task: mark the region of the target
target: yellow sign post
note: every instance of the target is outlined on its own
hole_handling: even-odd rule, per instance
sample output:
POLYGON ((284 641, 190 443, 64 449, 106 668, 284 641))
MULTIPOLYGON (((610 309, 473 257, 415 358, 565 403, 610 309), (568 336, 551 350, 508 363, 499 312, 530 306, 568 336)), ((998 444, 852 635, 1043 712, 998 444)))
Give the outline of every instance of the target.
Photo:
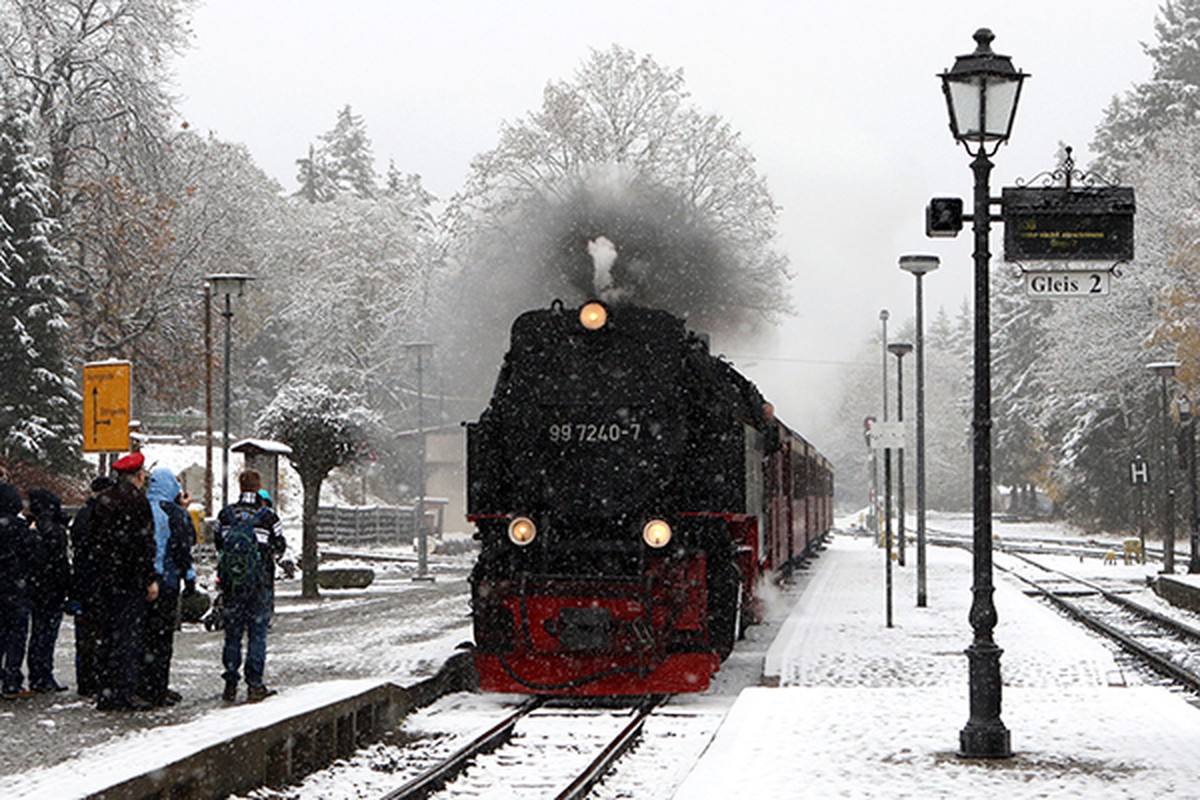
POLYGON ((112 360, 85 364, 83 371, 83 452, 121 452, 130 450, 131 388, 131 361, 112 360))

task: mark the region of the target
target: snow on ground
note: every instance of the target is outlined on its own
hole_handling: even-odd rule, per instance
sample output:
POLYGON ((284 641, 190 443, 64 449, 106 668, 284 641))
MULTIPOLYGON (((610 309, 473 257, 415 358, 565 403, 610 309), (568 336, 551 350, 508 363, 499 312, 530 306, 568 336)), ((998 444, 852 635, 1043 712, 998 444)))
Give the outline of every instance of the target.
MULTIPOLYGON (((1195 797, 1199 795, 1192 758, 1200 745, 1200 711, 1175 692, 1148 686, 1116 665, 1107 645, 1022 593, 1017 584, 996 573, 997 643, 1002 649, 1003 699, 1001 718, 1011 733, 1014 758, 994 761, 958 758, 958 734, 969 717, 966 661, 962 652, 973 636, 967 620, 972 572, 970 553, 958 549, 929 548, 929 607, 915 608, 915 552, 909 551, 909 567, 894 569, 894 628, 886 627, 883 553, 867 539, 838 536, 823 555, 776 644, 767 655, 767 670, 778 673, 783 688, 750 688, 739 697, 701 761, 673 795, 678 800, 727 798, 752 788, 755 797, 946 798, 1061 798, 1195 797)), ((1111 577, 1123 572, 1136 587, 1153 566, 1105 566, 1102 562, 1065 559, 1079 569, 1111 577)))
MULTIPOLYGON (((836 797, 869 798, 1197 797, 1193 756, 1200 747, 1200 712, 1178 694, 1148 684, 1117 666, 1107 645, 1021 592, 1020 585, 996 571, 997 643, 1003 650, 1003 720, 1011 732, 1015 757, 999 761, 963 760, 954 753, 968 712, 965 648, 970 642, 971 558, 965 550, 929 548, 929 608, 915 608, 915 550, 910 543, 907 567, 894 567, 893 628, 885 627, 884 554, 866 539, 839 534, 811 567, 768 598, 768 624, 752 627, 704 695, 676 699, 677 713, 655 721, 640 745, 592 796, 604 800, 620 798, 836 797), (754 687, 765 670, 781 687, 754 687)), ((269 680, 284 691, 257 707, 264 713, 346 690, 345 678, 391 678, 403 683, 431 672, 468 633, 465 573, 470 560, 432 560, 437 584, 412 583, 412 563, 385 569, 366 591, 338 593, 314 603, 297 598, 295 581, 283 584, 268 665, 269 680)), ((190 628, 181 634, 175 673, 186 703, 151 715, 112 718, 68 698, 38 698, 8 707, 0 718, 0 732, 10 744, 0 797, 40 796, 36 786, 71 787, 64 769, 83 776, 110 770, 152 740, 164 754, 236 721, 219 703, 219 634, 190 628), (63 763, 57 770, 35 768, 42 761, 63 763)), ((363 797, 390 770, 411 770, 416 759, 491 725, 513 702, 495 695, 457 695, 409 718, 395 743, 381 743, 286 792, 294 798, 363 797)), ((1062 566, 1143 586, 1156 567, 1063 559, 1062 566)), ((1068 532, 1060 526, 995 525, 999 537, 1068 532)), ((969 532, 970 518, 937 518, 930 526, 969 532)), ((69 680, 69 627, 60 643, 60 679, 69 680)))

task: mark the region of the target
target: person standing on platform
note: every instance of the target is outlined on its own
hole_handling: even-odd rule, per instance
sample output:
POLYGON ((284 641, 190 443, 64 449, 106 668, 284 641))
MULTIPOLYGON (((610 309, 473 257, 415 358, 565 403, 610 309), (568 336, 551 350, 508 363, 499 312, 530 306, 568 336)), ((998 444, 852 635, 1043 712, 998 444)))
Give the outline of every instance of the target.
POLYGON ((34 525, 32 557, 29 572, 29 582, 31 609, 31 627, 28 651, 29 685, 34 692, 43 693, 65 691, 67 687, 58 683, 53 674, 55 649, 71 579, 71 568, 68 556, 67 525, 71 520, 62 510, 61 498, 43 487, 28 491, 28 511, 34 525))
POLYGON ((93 494, 76 514, 70 528, 70 537, 72 572, 71 588, 67 608, 74 618, 76 656, 75 661, 77 692, 82 697, 95 697, 99 691, 99 609, 98 560, 92 528, 92 518, 99 495, 116 484, 116 479, 103 474, 93 480, 90 487, 93 494))
POLYGON ((33 695, 32 691, 24 689, 22 667, 25 657, 28 638, 29 616, 28 570, 32 543, 28 521, 22 516, 23 504, 19 491, 12 483, 0 482, 0 675, 3 699, 11 699, 33 695))
POLYGON ((145 710, 154 706, 138 694, 143 650, 143 632, 147 606, 158 598, 158 582, 155 566, 154 524, 150 505, 142 489, 146 479, 143 454, 134 452, 119 459, 111 466, 118 475, 117 485, 101 493, 92 512, 92 529, 96 554, 100 674, 97 710, 145 710))
POLYGON ((239 476, 240 499, 219 511, 213 542, 218 552, 218 574, 223 604, 222 616, 225 634, 223 660, 225 685, 222 698, 230 702, 236 700, 242 663, 242 639, 246 637, 245 668, 248 701, 256 702, 276 693, 264 685, 267 635, 273 601, 274 561, 286 548, 281 521, 258 493, 261 488, 261 476, 256 470, 244 470, 239 476))
POLYGON ((159 578, 159 597, 148 605, 144 636, 144 650, 139 695, 156 706, 173 705, 181 699, 180 695, 169 687, 169 675, 177 613, 182 582, 194 589, 195 573, 192 562, 191 548, 195 537, 195 529, 181 501, 186 505, 179 482, 169 468, 158 468, 151 473, 147 493, 154 521, 156 547, 155 568, 159 578))

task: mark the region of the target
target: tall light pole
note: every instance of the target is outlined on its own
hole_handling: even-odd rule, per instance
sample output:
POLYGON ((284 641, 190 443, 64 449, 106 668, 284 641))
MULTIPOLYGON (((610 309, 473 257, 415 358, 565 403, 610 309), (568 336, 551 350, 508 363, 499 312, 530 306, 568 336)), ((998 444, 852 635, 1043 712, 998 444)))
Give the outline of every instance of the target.
POLYGON ((936 255, 920 254, 909 254, 899 257, 900 268, 911 273, 915 276, 916 349, 916 403, 917 537, 917 607, 927 607, 926 530, 925 394, 924 389, 925 367, 924 356, 923 279, 924 275, 936 270, 941 263, 936 255))
POLYGON ((418 402, 417 410, 418 460, 418 495, 416 507, 417 536, 418 540, 418 566, 414 581, 431 581, 435 580, 428 572, 428 538, 425 523, 425 506, 427 486, 426 447, 426 436, 424 420, 424 396, 423 383, 424 357, 427 350, 432 355, 433 344, 428 342, 414 342, 399 345, 404 348, 415 350, 417 361, 416 369, 418 402))
POLYGON ((223 374, 224 382, 222 451, 222 507, 228 504, 230 411, 231 401, 230 376, 232 321, 233 317, 232 302, 232 295, 243 296, 245 285, 254 278, 248 274, 234 273, 219 273, 206 276, 212 295, 224 295, 224 307, 222 312, 225 322, 225 332, 223 374))
MULTIPOLYGON (((881 380, 882 414, 881 421, 888 422, 887 360, 888 356, 887 347, 888 338, 887 333, 887 325, 890 315, 888 309, 882 309, 879 313, 879 318, 881 322, 881 353, 882 373, 881 380)), ((880 518, 883 524, 883 531, 877 531, 877 535, 883 534, 885 549, 889 551, 886 556, 890 559, 890 491, 891 487, 890 478, 890 458, 889 451, 884 449, 884 468, 883 513, 880 518)))
MULTIPOLYGON (((905 566, 905 539, 906 535, 905 508, 904 446, 898 447, 897 501, 898 535, 898 566, 905 566)), ((888 344, 888 350, 897 358, 897 422, 902 423, 904 419, 903 410, 903 373, 902 358, 913 350, 913 344, 904 342, 896 342, 888 344)))
POLYGON ((1163 499, 1160 518, 1164 552, 1162 573, 1174 574, 1175 524, 1175 488, 1174 473, 1170 464, 1170 427, 1168 380, 1172 379, 1180 363, 1176 361, 1164 361, 1147 364, 1147 369, 1160 378, 1161 393, 1160 416, 1162 459, 1162 469, 1161 482, 1163 489, 1163 499))
POLYGON ((203 288, 204 318, 205 385, 205 402, 206 436, 204 511, 205 517, 213 517, 213 474, 212 451, 213 418, 212 397, 213 364, 212 339, 212 286, 206 281, 203 288))
POLYGON ((1188 574, 1200 574, 1200 510, 1199 499, 1197 493, 1197 464, 1195 442, 1196 420, 1190 399, 1185 395, 1178 397, 1178 406, 1181 428, 1182 444, 1184 451, 1189 500, 1189 542, 1190 552, 1188 568, 1188 574))
POLYGON ((1010 733, 1000 718, 1002 689, 1000 665, 1001 649, 994 642, 993 631, 997 621, 992 578, 991 375, 989 288, 991 202, 989 180, 992 164, 990 157, 1009 138, 1023 81, 1027 76, 1013 67, 1010 57, 995 54, 990 47, 994 36, 989 29, 979 29, 974 35, 976 51, 956 58, 953 68, 940 74, 954 138, 973 156, 974 189, 972 222, 974 235, 974 284, 973 545, 973 599, 969 615, 975 638, 966 651, 969 671, 970 718, 960 733, 960 755, 967 757, 1004 758, 1012 756, 1010 733))

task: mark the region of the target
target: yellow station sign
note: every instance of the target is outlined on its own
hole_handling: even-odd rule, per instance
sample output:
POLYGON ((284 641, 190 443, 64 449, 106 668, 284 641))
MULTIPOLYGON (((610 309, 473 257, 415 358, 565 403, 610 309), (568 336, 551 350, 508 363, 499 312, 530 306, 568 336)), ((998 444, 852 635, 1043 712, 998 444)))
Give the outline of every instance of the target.
POLYGON ((114 360, 85 364, 83 372, 83 452, 120 452, 130 450, 131 388, 131 362, 114 360))

